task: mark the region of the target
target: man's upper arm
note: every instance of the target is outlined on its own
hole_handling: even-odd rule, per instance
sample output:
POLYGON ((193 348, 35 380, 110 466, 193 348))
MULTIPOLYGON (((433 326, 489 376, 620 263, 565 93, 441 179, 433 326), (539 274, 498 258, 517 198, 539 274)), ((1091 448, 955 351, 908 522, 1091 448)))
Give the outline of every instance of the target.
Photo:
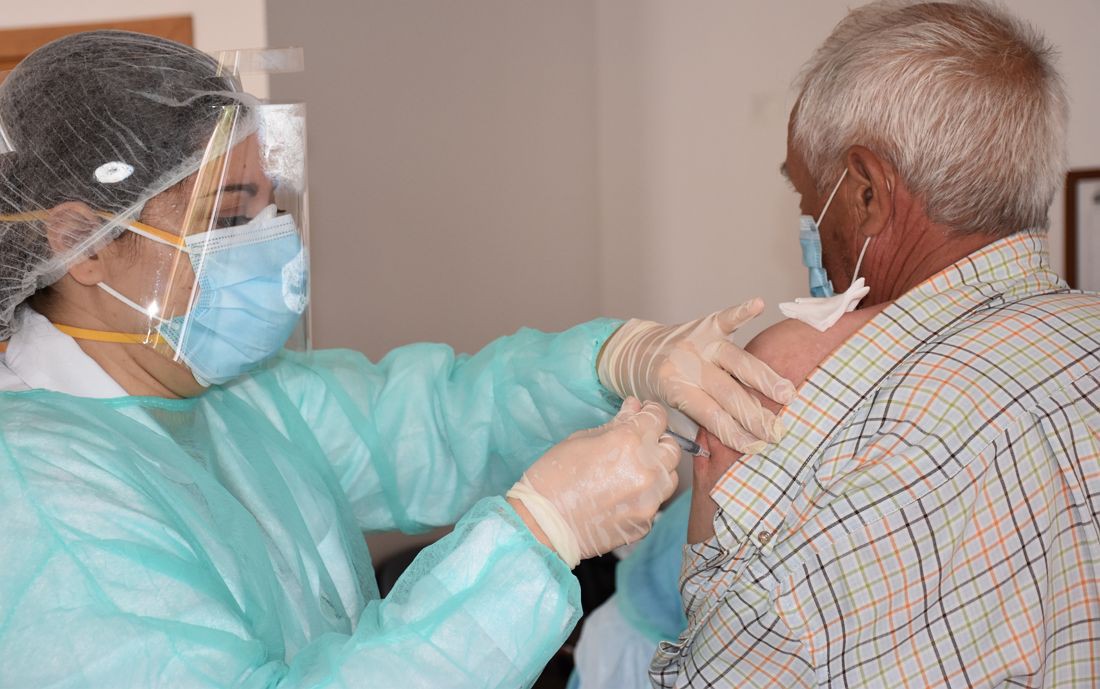
MULTIPOLYGON (((835 326, 823 333, 799 321, 788 319, 767 328, 750 341, 745 350, 772 367, 776 372, 790 380, 798 387, 822 361, 885 306, 881 305, 845 314, 835 326)), ((711 453, 709 458, 695 457, 693 461, 693 499, 688 531, 688 543, 697 543, 713 535, 713 518, 716 506, 710 496, 712 489, 721 478, 743 455, 722 445, 718 439, 701 428, 696 441, 711 453)), ((754 391, 750 391, 768 409, 778 412, 781 406, 754 391)))

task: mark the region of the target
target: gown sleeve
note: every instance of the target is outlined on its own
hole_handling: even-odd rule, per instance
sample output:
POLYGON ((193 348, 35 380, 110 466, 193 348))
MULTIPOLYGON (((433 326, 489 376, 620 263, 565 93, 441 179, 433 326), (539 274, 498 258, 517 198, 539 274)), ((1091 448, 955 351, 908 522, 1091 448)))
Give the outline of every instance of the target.
MULTIPOLYGON (((154 474, 152 458, 100 444, 80 443, 73 454, 14 452, 0 441, 0 515, 6 527, 0 550, 5 565, 0 587, 0 686, 110 689, 359 689, 452 687, 456 689, 529 687, 576 623, 580 610, 578 583, 558 557, 536 541, 504 500, 496 496, 479 502, 448 536, 424 550, 388 597, 366 603, 353 623, 303 634, 297 598, 279 595, 278 572, 263 549, 264 532, 238 508, 205 486, 201 476, 180 471, 154 474)), ((45 445, 49 433, 35 434, 34 444, 45 445)))
POLYGON ((622 402, 598 382, 595 362, 600 348, 621 322, 602 318, 554 335, 526 329, 494 341, 474 355, 459 355, 443 344, 416 344, 398 348, 375 364, 357 352, 324 349, 307 354, 286 352, 272 368, 239 384, 261 396, 288 396, 311 430, 309 441, 320 444, 344 490, 360 528, 366 531, 399 530, 411 533, 454 522, 481 498, 505 492, 531 463, 574 431, 606 423, 622 402))
POLYGON ((496 688, 530 687, 573 629, 581 613, 579 583, 559 557, 538 542, 503 498, 494 497, 481 500, 458 524, 455 531, 421 552, 385 599, 368 604, 352 637, 323 637, 290 662, 277 688, 415 687, 496 688))

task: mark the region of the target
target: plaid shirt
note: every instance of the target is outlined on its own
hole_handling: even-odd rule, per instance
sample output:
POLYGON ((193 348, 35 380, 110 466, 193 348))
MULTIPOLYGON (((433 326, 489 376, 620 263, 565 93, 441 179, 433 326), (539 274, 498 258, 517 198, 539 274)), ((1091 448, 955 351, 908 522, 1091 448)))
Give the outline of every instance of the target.
POLYGON ((713 539, 687 547, 680 585, 690 625, 676 643, 662 642, 649 671, 658 687, 1100 687, 1100 295, 1070 292, 1048 267, 1042 236, 1024 232, 983 248, 907 293, 867 324, 813 372, 782 417, 790 431, 781 443, 735 464, 711 491, 718 506, 713 539))

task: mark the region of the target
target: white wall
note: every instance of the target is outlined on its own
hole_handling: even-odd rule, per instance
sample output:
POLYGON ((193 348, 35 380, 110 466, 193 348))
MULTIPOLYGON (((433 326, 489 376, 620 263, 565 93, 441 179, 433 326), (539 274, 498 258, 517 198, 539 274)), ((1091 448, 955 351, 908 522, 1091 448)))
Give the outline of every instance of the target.
POLYGON ((494 337, 525 325, 557 330, 599 314, 596 211, 594 8, 587 0, 522 3, 505 0, 399 2, 374 0, 360 2, 269 0, 271 43, 296 43, 306 47, 306 74, 272 80, 274 97, 306 100, 309 110, 315 342, 321 346, 350 346, 377 357, 397 345, 423 340, 449 342, 461 351, 474 351, 494 337))
POLYGON ((681 320, 758 295, 772 302, 798 293, 805 280, 798 259, 796 202, 777 174, 783 155, 791 77, 837 15, 825 1, 785 5, 764 0, 731 3, 723 0, 674 3, 640 0, 599 0, 601 237, 603 241, 601 278, 604 311, 622 316, 635 314, 664 321, 681 320))
MULTIPOLYGON (((1060 67, 1066 81, 1071 101, 1071 118, 1069 132, 1069 164, 1071 168, 1100 167, 1100 87, 1096 72, 1100 64, 1100 43, 1097 39, 1096 29, 1100 26, 1100 2, 1093 0, 1011 0, 1005 4, 1018 15, 1036 25, 1061 51, 1060 67)), ((1061 190, 1051 214, 1052 224, 1050 245, 1055 267, 1061 270, 1064 266, 1064 235, 1061 190)))
MULTIPOLYGON (((600 313, 597 213, 594 6, 589 0, 518 2, 512 0, 322 1, 268 0, 271 43, 305 46, 306 73, 271 79, 272 97, 308 102, 314 338, 316 346, 348 346, 378 358, 393 347, 415 341, 446 341, 461 351, 474 351, 495 337, 526 325, 556 331, 600 313)), ((411 543, 407 539, 376 536, 369 541, 376 558, 411 543)))

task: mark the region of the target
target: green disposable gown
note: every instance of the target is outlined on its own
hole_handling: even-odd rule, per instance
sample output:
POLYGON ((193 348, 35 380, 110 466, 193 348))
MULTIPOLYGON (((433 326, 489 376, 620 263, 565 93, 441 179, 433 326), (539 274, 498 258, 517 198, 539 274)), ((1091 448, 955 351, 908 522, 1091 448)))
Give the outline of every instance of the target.
POLYGON ((601 319, 555 335, 526 330, 493 343, 474 356, 457 356, 443 345, 413 345, 396 350, 377 364, 346 350, 286 353, 251 375, 191 399, 136 398, 92 399, 41 390, 0 393, 0 687, 193 688, 528 687, 576 623, 580 610, 577 582, 558 556, 538 543, 500 495, 548 448, 576 430, 604 423, 619 402, 597 383, 594 361, 600 346, 620 323, 601 319), (457 521, 454 532, 422 552, 386 598, 380 600, 363 532, 397 529, 412 532, 457 521))

